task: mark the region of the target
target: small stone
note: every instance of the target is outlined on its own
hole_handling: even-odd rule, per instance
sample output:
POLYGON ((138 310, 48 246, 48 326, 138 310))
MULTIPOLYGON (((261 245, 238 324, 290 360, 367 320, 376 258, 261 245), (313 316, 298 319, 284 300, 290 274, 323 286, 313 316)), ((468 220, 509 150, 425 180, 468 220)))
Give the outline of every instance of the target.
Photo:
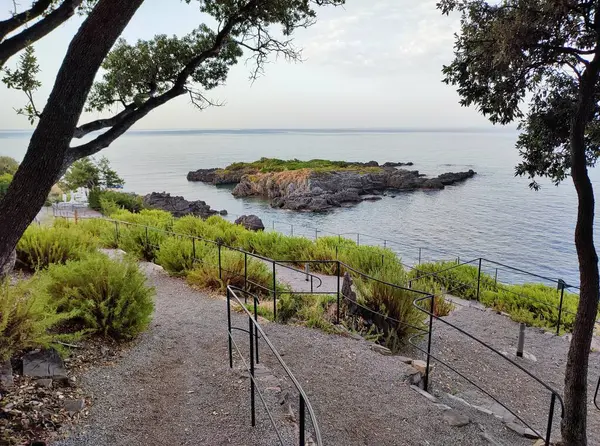
POLYGON ((443 418, 445 422, 452 426, 457 427, 461 427, 466 425, 470 423, 470 418, 454 410, 449 410, 444 412, 443 418))
POLYGON ((545 440, 540 438, 532 445, 535 446, 545 446, 545 440))
POLYGON ((421 360, 412 360, 411 365, 421 373, 424 375, 426 374, 427 364, 425 361, 421 360))
POLYGON ((402 356, 396 356, 396 359, 403 363, 408 364, 412 364, 413 359, 408 357, 402 356))
POLYGON ((505 424, 507 428, 511 429, 512 430, 518 434, 526 438, 533 439, 538 439, 540 435, 538 435, 530 429, 519 424, 515 422, 506 422, 505 424))
POLYGON ((392 355, 392 354, 391 350, 386 347, 382 346, 378 344, 371 344, 370 348, 374 351, 381 354, 385 356, 388 356, 392 355))
POLYGON ((46 388, 52 388, 53 381, 51 380, 53 379, 44 378, 46 379, 39 379, 35 381, 36 386, 46 388))
POLYGON ((40 350, 27 353, 23 357, 23 375, 35 378, 49 378, 57 380, 67 380, 67 375, 63 361, 57 351, 53 349, 49 349, 47 350, 40 350))
POLYGON ((68 411, 70 415, 77 413, 82 410, 85 406, 85 401, 82 399, 68 399, 64 401, 64 408, 68 411))

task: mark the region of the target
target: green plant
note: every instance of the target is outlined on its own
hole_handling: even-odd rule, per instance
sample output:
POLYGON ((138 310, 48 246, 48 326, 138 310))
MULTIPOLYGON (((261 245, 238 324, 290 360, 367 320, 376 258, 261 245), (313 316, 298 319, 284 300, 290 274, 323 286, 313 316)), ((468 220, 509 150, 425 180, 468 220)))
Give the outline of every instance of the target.
POLYGON ((334 308, 336 301, 336 296, 330 295, 315 295, 286 293, 279 298, 277 307, 278 311, 278 319, 282 322, 286 322, 293 320, 302 324, 310 328, 317 328, 326 331, 333 331, 333 324, 330 318, 331 313, 330 309, 334 308))
POLYGON ((45 288, 56 304, 59 311, 73 314, 71 321, 89 332, 118 339, 130 339, 145 330, 149 325, 154 307, 153 300, 154 290, 146 285, 145 275, 139 271, 137 263, 129 259, 113 260, 101 253, 94 253, 81 260, 68 262, 63 265, 52 265, 43 273, 42 278, 45 288))
POLYGON ((144 207, 142 197, 133 194, 115 191, 101 189, 97 187, 92 189, 91 188, 88 198, 90 207, 95 210, 100 211, 105 215, 111 216, 119 210, 123 209, 135 213, 140 212, 144 207))
POLYGON ((172 275, 179 276, 186 275, 189 270, 193 269, 194 265, 194 257, 202 261, 205 259, 215 259, 216 246, 196 240, 193 243, 191 239, 184 237, 167 237, 161 242, 160 247, 156 255, 156 262, 172 275))
POLYGON ((6 193, 11 182, 13 178, 13 175, 9 173, 5 173, 0 175, 0 199, 2 199, 6 193))
POLYGON ((14 175, 18 169, 19 163, 14 159, 10 157, 6 156, 0 156, 0 176, 7 174, 14 175))
POLYGON ((0 282, 0 361, 6 360, 19 351, 34 348, 48 348, 54 340, 65 339, 65 335, 55 335, 51 330, 73 315, 66 313, 57 313, 55 304, 51 301, 50 296, 39 288, 35 279, 17 281, 16 285, 11 285, 8 279, 0 282))
POLYGON ((31 225, 25 232, 23 236, 17 244, 17 257, 20 263, 31 270, 36 270, 44 268, 53 263, 64 263, 69 260, 79 259, 98 247, 98 241, 88 233, 75 227, 43 227, 36 225, 31 225))

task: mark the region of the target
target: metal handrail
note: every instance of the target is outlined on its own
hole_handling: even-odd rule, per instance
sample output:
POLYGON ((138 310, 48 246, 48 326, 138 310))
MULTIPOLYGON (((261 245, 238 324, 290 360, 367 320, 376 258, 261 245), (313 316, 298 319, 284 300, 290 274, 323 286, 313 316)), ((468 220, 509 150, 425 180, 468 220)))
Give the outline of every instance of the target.
POLYGON ((600 376, 599 378, 595 394, 594 399, 594 403, 597 409, 600 410, 600 402, 599 398, 600 394, 600 376))
MULTIPOLYGON (((254 334, 259 335, 269 348, 299 393, 300 409, 300 429, 299 437, 301 446, 305 445, 305 415, 304 410, 307 410, 312 424, 315 435, 315 441, 317 446, 323 446, 322 438, 314 410, 307 396, 302 387, 269 339, 256 319, 256 308, 258 297, 242 289, 231 286, 227 286, 227 295, 228 329, 230 367, 233 367, 232 345, 232 341, 235 345, 237 350, 245 365, 247 365, 232 335, 231 318, 231 313, 230 309, 231 301, 231 296, 233 296, 243 311, 247 314, 249 322, 249 327, 248 331, 250 340, 250 368, 247 367, 252 382, 251 389, 252 420, 254 427, 255 423, 254 394, 256 383, 254 373, 254 362, 256 353, 256 361, 258 364, 258 340, 255 341, 254 334), (252 315, 237 295, 236 292, 251 296, 254 303, 254 315, 252 315)), ((271 422, 276 432, 281 444, 285 444, 270 413, 266 403, 260 391, 259 390, 258 394, 267 412, 271 422)))
MULTIPOLYGON (((417 349, 427 354, 428 362, 426 372, 426 380, 429 374, 429 358, 432 358, 453 371, 493 399, 523 423, 541 438, 545 438, 545 444, 550 445, 551 434, 555 403, 557 398, 561 407, 561 419, 564 415, 564 405, 563 400, 559 393, 550 386, 516 362, 512 360, 488 344, 464 330, 442 318, 435 315, 433 311, 433 296, 427 296, 414 299, 413 304, 415 307, 429 316, 429 342, 427 350, 422 349, 417 343, 412 342, 415 336, 411 337, 409 342, 417 349), (519 416, 488 392, 476 384, 463 374, 435 356, 431 354, 431 339, 434 319, 443 323, 478 343, 502 358, 526 374, 545 388, 552 393, 551 399, 546 436, 544 437, 519 416), (419 304, 427 299, 431 299, 430 310, 419 304)), ((425 381, 425 386, 427 389, 427 381, 425 381)))

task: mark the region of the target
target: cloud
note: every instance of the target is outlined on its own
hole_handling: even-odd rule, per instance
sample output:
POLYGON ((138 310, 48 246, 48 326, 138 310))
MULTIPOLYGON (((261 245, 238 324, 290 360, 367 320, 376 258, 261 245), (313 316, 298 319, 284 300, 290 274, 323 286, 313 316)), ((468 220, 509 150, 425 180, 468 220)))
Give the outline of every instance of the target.
POLYGON ((350 2, 343 8, 337 8, 320 16, 319 21, 310 32, 310 36, 302 42, 305 57, 313 63, 336 66, 357 75, 395 74, 420 66, 436 66, 438 70, 441 64, 450 60, 452 55, 453 35, 459 25, 454 17, 443 16, 435 7, 436 3, 410 0, 371 0, 368 5, 350 2))

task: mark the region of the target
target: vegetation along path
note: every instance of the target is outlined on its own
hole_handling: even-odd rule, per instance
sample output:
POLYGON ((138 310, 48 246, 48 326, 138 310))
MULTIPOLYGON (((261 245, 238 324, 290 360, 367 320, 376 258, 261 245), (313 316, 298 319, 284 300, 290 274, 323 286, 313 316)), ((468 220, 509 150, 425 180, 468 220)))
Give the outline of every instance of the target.
MULTIPOLYGON (((86 425, 79 426, 70 438, 57 442, 54 446, 89 445, 273 445, 278 443, 264 410, 257 400, 257 427, 250 427, 249 382, 237 356, 233 370, 228 367, 226 334, 226 309, 224 301, 191 289, 182 280, 167 276, 158 266, 142 263, 150 282, 157 290, 155 318, 150 329, 117 365, 90 370, 83 383, 94 395, 94 405, 86 425)), ((326 445, 444 445, 449 444, 488 445, 490 436, 508 444, 532 444, 488 417, 471 417, 471 423, 461 427, 451 425, 447 416, 448 412, 414 392, 405 381, 412 370, 399 357, 385 356, 370 349, 368 342, 300 327, 266 323, 266 332, 302 385, 314 407, 326 445)), ((270 408, 287 444, 296 444, 294 422, 295 395, 281 368, 262 345, 259 380, 270 408)), ((248 321, 235 311, 232 317, 235 325, 245 327, 248 321)), ((245 332, 234 337, 244 352, 248 345, 245 332)))

